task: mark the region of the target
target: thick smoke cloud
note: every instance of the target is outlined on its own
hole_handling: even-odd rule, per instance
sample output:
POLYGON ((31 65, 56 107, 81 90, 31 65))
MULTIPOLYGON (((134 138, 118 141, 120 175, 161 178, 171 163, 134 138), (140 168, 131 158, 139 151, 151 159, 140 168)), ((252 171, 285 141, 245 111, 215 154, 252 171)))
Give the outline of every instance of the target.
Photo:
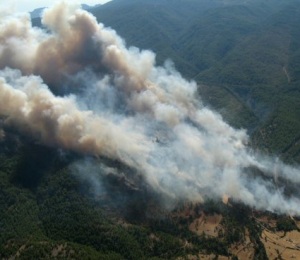
MULTIPOLYGON (((203 106, 196 96, 197 84, 186 80, 174 69, 170 61, 162 67, 155 66, 155 55, 149 51, 142 51, 133 47, 127 48, 124 42, 114 31, 99 24, 93 16, 75 6, 61 2, 44 12, 42 21, 45 29, 32 28, 29 15, 1 15, 0 23, 0 116, 5 119, 5 124, 14 126, 48 145, 76 151, 88 155, 101 156, 122 162, 144 177, 149 186, 163 197, 167 201, 178 200, 201 201, 207 197, 220 198, 229 197, 256 208, 295 215, 300 215, 300 194, 285 195, 284 184, 296 185, 300 183, 299 169, 288 166, 279 161, 255 153, 247 147, 248 137, 244 130, 236 130, 223 121, 220 115, 203 106), (67 87, 68 94, 58 96, 54 94, 67 87)), ((88 167, 83 167, 85 171, 89 174, 88 167)))

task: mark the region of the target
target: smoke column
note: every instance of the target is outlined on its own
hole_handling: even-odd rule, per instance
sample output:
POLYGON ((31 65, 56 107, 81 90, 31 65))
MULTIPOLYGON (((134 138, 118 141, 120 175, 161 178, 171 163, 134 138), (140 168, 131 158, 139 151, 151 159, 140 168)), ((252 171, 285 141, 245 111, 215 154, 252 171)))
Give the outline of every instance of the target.
POLYGON ((0 22, 0 115, 4 120, 4 124, 13 126, 47 145, 75 151, 81 153, 96 156, 102 156, 120 161, 144 176, 149 186, 167 200, 203 201, 206 197, 219 198, 226 196, 256 208, 294 215, 300 215, 300 194, 286 196, 283 189, 277 187, 272 180, 276 168, 276 182, 281 181, 296 185, 300 183, 299 169, 288 166, 279 161, 256 154, 247 147, 248 136, 244 130, 236 130, 223 121, 220 115, 203 106, 196 96, 196 83, 185 80, 173 67, 169 61, 163 67, 155 66, 155 55, 150 51, 142 51, 133 47, 127 48, 124 42, 114 31, 99 24, 92 15, 76 6, 60 2, 44 12, 42 22, 46 30, 33 28, 28 14, 11 15, 1 11, 0 22), (267 179, 251 173, 252 168, 259 169, 267 179))

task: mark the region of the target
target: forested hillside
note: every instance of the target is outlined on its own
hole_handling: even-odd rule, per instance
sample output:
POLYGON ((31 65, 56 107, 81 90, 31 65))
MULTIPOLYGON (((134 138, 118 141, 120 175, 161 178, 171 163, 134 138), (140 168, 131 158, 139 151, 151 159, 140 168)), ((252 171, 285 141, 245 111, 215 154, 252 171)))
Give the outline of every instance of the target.
POLYGON ((238 127, 246 128, 253 134, 254 144, 290 161, 300 162, 300 148, 298 142, 300 129, 299 120, 300 116, 299 97, 299 48, 300 40, 299 19, 300 1, 245 1, 241 3, 237 1, 205 1, 188 1, 174 0, 171 5, 169 1, 139 1, 131 0, 125 1, 117 0, 92 10, 98 21, 116 30, 126 41, 128 45, 138 46, 143 49, 150 49, 157 53, 158 64, 170 59, 175 63, 175 67, 185 76, 198 82, 201 98, 218 111, 232 124, 238 127))
MULTIPOLYGON (((166 60, 172 60, 176 69, 187 79, 195 81, 197 98, 211 125, 199 124, 190 117, 183 117, 180 127, 170 134, 167 124, 167 105, 162 107, 166 113, 152 124, 151 118, 132 109, 138 102, 126 107, 124 93, 113 88, 127 76, 127 64, 111 68, 100 63, 99 49, 91 53, 87 46, 93 48, 93 41, 79 38, 88 35, 92 30, 82 30, 92 19, 85 19, 85 14, 79 14, 80 33, 66 44, 72 51, 74 42, 85 50, 80 53, 69 53, 68 47, 65 64, 63 51, 57 56, 53 55, 60 42, 50 49, 49 67, 55 71, 60 64, 65 78, 53 78, 63 82, 59 94, 55 96, 57 88, 45 83, 39 89, 37 80, 25 99, 33 108, 36 101, 44 109, 41 117, 38 109, 33 113, 39 120, 33 122, 38 129, 45 124, 48 132, 36 131, 30 134, 31 125, 21 128, 22 120, 16 122, 8 116, 13 108, 3 106, 0 115, 0 259, 238 259, 300 259, 300 220, 297 214, 299 198, 300 126, 300 0, 288 0, 114 0, 106 4, 88 8, 98 21, 115 30, 126 41, 126 45, 151 50, 155 53, 157 65, 162 66, 166 60), (126 134, 142 129, 138 136, 139 144, 157 148, 145 159, 140 152, 141 161, 120 149, 115 149, 125 139, 115 138, 108 154, 97 153, 97 147, 92 142, 92 134, 73 142, 70 136, 77 131, 95 126, 98 114, 112 117, 114 122, 130 129, 126 134), (250 137, 247 146, 235 140, 231 146, 221 137, 221 146, 216 141, 224 128, 230 132, 228 139, 246 135, 226 125, 213 111, 220 113, 225 121, 237 129, 245 129, 250 137), (49 100, 40 102, 39 97, 33 95, 35 89, 54 99, 55 112, 63 110, 62 99, 71 108, 53 124, 54 111, 49 100), (60 121, 73 122, 77 123, 76 127, 68 127, 63 140, 66 148, 57 139, 60 121), (156 179, 140 172, 136 165, 141 165, 144 161, 153 166, 156 179), (203 179, 183 178, 186 169, 193 171, 200 169, 207 173, 203 179), (248 166, 248 149, 251 159, 256 160, 254 152, 271 159, 248 166), (210 191, 227 185, 234 190, 233 195, 223 192, 219 197, 210 191), (236 179, 235 164, 234 156, 242 161, 242 177, 236 179), (194 186, 198 183, 203 196, 198 200, 191 198, 194 186), (90 145, 92 151, 71 148, 85 141, 90 145), (71 59, 71 70, 80 67, 79 74, 65 73, 71 59), (175 134, 182 135, 189 146, 182 146, 175 134), (149 143, 140 137, 145 133, 151 137, 149 143), (199 135, 204 152, 196 146, 199 135), (83 116, 95 116, 94 121, 83 120, 83 116), (71 106, 78 95, 79 108, 71 106), (83 89, 90 86, 91 91, 86 97, 83 89), (129 163, 121 160, 124 154, 128 156, 129 163), (179 131, 191 129, 186 136, 179 131), (205 160, 214 162, 206 168, 205 160), (70 117, 68 112, 76 114, 76 119, 70 117), (233 198, 240 192, 244 197, 233 198), (231 160, 222 161, 228 154, 231 160), (208 155, 216 151, 216 158, 208 155), (250 193, 241 192, 241 186, 250 193), (211 139, 209 131, 216 133, 211 139), (195 158, 194 151, 202 155, 195 158), (184 197, 177 196, 183 191, 184 197), (291 167, 280 160, 295 166, 291 167), (284 171, 292 173, 286 176, 284 171), (164 152, 172 153, 169 157, 164 152)), ((8 70, 0 58, 0 86, 5 94, 16 73, 8 70)), ((188 84, 174 70, 154 69, 155 73, 176 78, 167 92, 169 100, 173 85, 188 84)), ((21 92, 25 79, 21 76, 15 87, 19 104, 27 92, 21 92)), ((189 107, 196 103, 191 97, 189 105, 181 95, 185 88, 179 88, 174 100, 189 107)), ((112 132, 120 133, 112 128, 100 137, 103 147, 112 132)), ((152 85, 146 80, 148 91, 156 84, 168 85, 168 80, 160 79, 152 85)), ((33 17, 32 22, 35 27, 43 27, 40 17, 33 17)), ((125 89, 137 83, 131 78, 120 87, 125 89)), ((156 100, 154 95, 151 100, 139 109, 143 112, 156 100)), ((19 32, 27 44, 33 43, 12 25, 13 32, 19 32)), ((158 95, 163 101, 164 88, 156 88, 158 95)), ((129 142, 129 151, 137 149, 136 143, 129 142)), ((0 38, 0 48, 5 42, 5 37, 0 38)), ((135 97, 140 90, 127 95, 135 97)), ((137 60, 140 53, 134 50, 137 60)), ((104 32, 112 38, 109 30, 104 32)), ((58 29, 54 37, 63 30, 58 29)), ((15 39, 8 44, 15 45, 15 39)), ((17 64, 17 58, 10 64, 17 64)), ((105 126, 109 121, 101 121, 105 126)), ((31 75, 25 70, 24 75, 31 75)), ((10 34, 2 31, 5 36, 10 34)))
MULTIPOLYGON (((182 259, 179 257, 197 256, 200 252, 205 255, 219 255, 225 257, 234 257, 238 252, 231 246, 239 243, 243 244, 245 239, 251 241, 251 248, 250 252, 260 259, 266 259, 266 253, 258 234, 264 229, 258 226, 256 218, 260 218, 260 213, 251 213, 250 209, 240 204, 232 204, 228 205, 210 200, 200 205, 186 204, 178 205, 177 209, 170 212, 162 208, 154 196, 141 189, 134 187, 112 176, 105 181, 109 183, 102 192, 97 194, 88 179, 84 180, 74 172, 72 165, 79 159, 78 155, 70 153, 61 154, 55 150, 37 144, 33 144, 28 140, 12 134, 2 143, 0 171, 1 184, 1 220, 0 253, 2 259, 14 258, 29 259, 182 259), (213 216, 223 216, 216 229, 195 232, 193 227, 204 215, 208 220, 213 216), (212 236, 206 232, 217 232, 212 236)), ((278 225, 270 228, 275 231, 280 230, 290 231, 298 229, 294 222, 288 218, 269 214, 268 217, 274 220, 278 225)), ((116 167, 116 162, 106 162, 116 167)), ((100 166, 101 161, 97 160, 100 166)))

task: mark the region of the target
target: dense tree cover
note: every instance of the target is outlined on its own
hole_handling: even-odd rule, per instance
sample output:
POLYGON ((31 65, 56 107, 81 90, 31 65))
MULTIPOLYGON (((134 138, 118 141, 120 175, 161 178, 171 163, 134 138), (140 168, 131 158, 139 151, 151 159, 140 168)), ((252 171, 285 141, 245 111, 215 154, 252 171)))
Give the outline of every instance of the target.
POLYGON ((277 227, 276 225, 277 230, 287 232, 294 230, 298 230, 298 228, 294 221, 291 218, 282 216, 277 220, 277 227))
POLYGON ((280 156, 285 160, 300 162, 300 148, 298 144, 300 128, 299 121, 300 116, 299 73, 300 56, 299 54, 300 36, 298 25, 300 21, 300 4, 299 0, 287 1, 280 0, 272 1, 224 1, 192 0, 188 1, 174 0, 171 5, 166 1, 142 1, 128 0, 126 1, 114 1, 106 5, 96 8, 91 11, 100 21, 116 30, 131 45, 153 50, 157 54, 158 64, 169 58, 173 60, 177 69, 186 77, 196 80, 199 84, 199 92, 205 104, 211 106, 221 113, 228 122, 239 128, 246 128, 253 137, 253 145, 263 148, 280 156))
MULTIPOLYGON (((157 55, 158 66, 162 64, 167 59, 172 59, 177 69, 187 78, 196 80, 199 84, 199 93, 205 105, 209 105, 222 114, 226 121, 238 128, 246 128, 252 137, 252 144, 275 154, 290 162, 300 163, 300 153, 299 138, 300 126, 299 122, 300 114, 299 104, 300 98, 299 87, 300 73, 299 69, 300 63, 300 34, 298 25, 300 21, 300 0, 286 1, 282 0, 266 1, 252 0, 254 1, 192 0, 187 1, 179 0, 168 1, 128 0, 115 0, 109 3, 90 10, 100 22, 115 29, 126 41, 128 45, 133 45, 145 49, 152 49, 157 55)), ((39 20, 35 19, 33 24, 40 25, 39 20)))
MULTIPOLYGON (((74 175, 71 164, 81 156, 38 145, 21 137, 9 128, 5 142, 0 142, 0 258, 5 259, 16 256, 25 259, 67 258, 88 259, 170 259, 204 252, 210 254, 230 256, 228 248, 233 244, 244 240, 246 228, 255 247, 256 259, 266 259, 266 252, 260 240, 261 229, 249 208, 233 203, 230 207, 215 201, 208 201, 203 205, 191 206, 191 215, 179 216, 173 212, 164 215, 157 208, 157 200, 154 195, 135 192, 120 184, 117 179, 109 178, 105 180, 107 187, 111 187, 110 194, 95 195, 90 184, 74 175), (207 214, 222 213, 224 232, 216 239, 204 235, 199 236, 189 231, 189 224, 203 211, 207 214), (146 213, 152 206, 151 218, 146 213), (123 202, 122 197, 129 198, 123 202)), ((169 58, 173 60, 177 69, 185 76, 199 82, 199 92, 204 104, 212 107, 221 113, 225 119, 236 127, 245 127, 252 136, 252 145, 274 153, 291 162, 300 162, 300 92, 299 88, 300 72, 300 32, 298 28, 300 16, 300 4, 298 0, 288 1, 279 0, 269 1, 240 1, 202 0, 172 0, 172 4, 166 0, 116 0, 91 10, 101 22, 116 29, 128 44, 156 51, 159 65, 169 58)), ((297 228, 290 219, 278 218, 277 230, 288 231, 297 228)), ((118 167, 130 174, 130 170, 116 162, 111 162, 101 158, 108 165, 118 167)), ((33 24, 41 25, 37 18, 33 24)))
MULTIPOLYGON (((242 205, 232 202, 229 206, 214 200, 206 200, 205 204, 193 205, 179 205, 174 211, 164 212, 157 206, 152 206, 152 215, 146 214, 138 218, 132 218, 126 212, 125 208, 135 206, 131 203, 122 208, 117 207, 116 197, 105 194, 98 197, 90 190, 92 186, 74 175, 72 165, 73 161, 79 157, 74 154, 63 154, 53 148, 45 147, 25 141, 21 138, 18 142, 20 147, 14 149, 13 154, 9 151, 1 152, 0 161, 0 250, 1 259, 18 256, 22 259, 45 259, 50 257, 58 259, 169 259, 202 253, 220 255, 231 256, 228 248, 233 244, 242 242, 245 238, 245 230, 248 229, 255 248, 258 259, 265 259, 265 252, 260 240, 261 229, 253 217, 250 209, 242 205), (216 239, 203 234, 199 236, 189 230, 189 226, 202 212, 208 215, 219 214, 223 216, 222 225, 224 230, 216 239), (35 160, 48 153, 47 160, 41 160, 35 164, 29 161, 25 163, 25 159, 35 160), (20 167, 24 167, 26 178, 20 174, 20 167), (39 174, 39 178, 33 178, 39 174)), ((295 228, 288 219, 283 218, 278 220, 278 229, 289 230, 295 228)), ((124 188, 123 189, 123 196, 129 196, 124 188)), ((2 142, 3 148, 7 144, 2 142)))
MULTIPOLYGON (((169 259, 203 251, 211 253, 228 254, 225 243, 216 239, 200 238, 189 231, 187 225, 180 225, 180 221, 161 215, 142 219, 138 218, 128 219, 128 215, 124 214, 124 208, 118 211, 114 205, 116 197, 95 198, 93 193, 89 191, 90 186, 74 175, 71 165, 73 160, 77 155, 62 156, 59 151, 19 139, 19 147, 12 154, 2 151, 0 159, 0 255, 2 259, 19 256, 23 259, 39 259, 53 257, 60 259, 70 258, 83 259, 146 259, 156 258, 169 259), (190 247, 184 247, 186 242, 191 243, 190 247), (24 168, 24 176, 19 172, 24 168)), ((132 208, 132 203, 127 206, 132 208)), ((2 142, 3 147, 7 144, 2 142)))

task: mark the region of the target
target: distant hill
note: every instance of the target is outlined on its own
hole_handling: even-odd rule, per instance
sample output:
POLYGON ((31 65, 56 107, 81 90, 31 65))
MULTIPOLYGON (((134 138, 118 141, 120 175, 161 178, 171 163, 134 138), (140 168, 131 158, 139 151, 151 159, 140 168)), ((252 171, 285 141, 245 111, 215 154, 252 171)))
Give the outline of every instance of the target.
MULTIPOLYGON (((177 208, 166 210, 160 198, 139 175, 136 182, 127 181, 127 176, 135 175, 130 167, 115 160, 103 157, 88 157, 69 151, 42 145, 10 127, 5 126, 4 119, 0 117, 0 259, 9 259, 160 259, 300 259, 300 218, 273 214, 268 211, 257 211, 225 196, 222 201, 205 198, 205 203, 178 202, 177 208), (90 163, 96 167, 89 170, 82 169, 83 174, 78 174, 75 167, 78 162, 82 165, 90 163), (120 174, 111 174, 103 170, 103 165, 118 170, 120 174), (102 179, 100 185, 96 178, 102 179)), ((97 17, 98 21, 113 28, 126 40, 127 44, 153 50, 157 55, 157 62, 160 66, 167 59, 172 59, 176 67, 184 76, 197 82, 199 95, 204 104, 216 110, 229 122, 237 128, 246 128, 251 135, 251 145, 276 155, 292 163, 300 163, 300 0, 114 0, 106 4, 93 7, 83 6, 97 17)), ((284 191, 287 198, 291 193, 299 194, 298 182, 293 184, 284 179, 282 186, 277 187, 278 175, 267 176, 255 169, 245 169, 245 173, 273 186, 284 191)), ((40 15, 43 9, 32 11, 32 21, 35 26, 41 26, 40 15)))
POLYGON ((199 1, 193 0, 186 1, 178 0, 168 1, 126 0, 115 0, 105 5, 89 10, 104 24, 113 28, 125 39, 128 45, 134 45, 144 49, 150 49, 157 53, 158 64, 169 58, 173 60, 177 69, 187 77, 196 80, 202 86, 198 89, 204 100, 214 107, 232 124, 238 127, 245 127, 253 134, 254 144, 300 163, 300 148, 296 144, 299 139, 300 126, 299 121, 300 116, 299 75, 300 57, 299 53, 300 35, 298 27, 300 14, 300 1, 296 0, 290 1, 239 1, 203 0, 199 1))
MULTIPOLYGON (((145 49, 152 49, 157 55, 157 61, 160 65, 167 59, 173 60, 177 69, 186 77, 197 81, 200 85, 199 92, 205 103, 219 111, 229 123, 237 127, 247 128, 253 139, 253 145, 276 153, 285 159, 300 162, 300 148, 297 144, 299 139, 300 127, 299 89, 300 71, 300 34, 298 25, 300 21, 300 0, 285 1, 281 0, 267 1, 252 0, 246 1, 204 0, 151 0, 114 0, 104 5, 89 9, 97 18, 99 22, 116 30, 126 41, 128 45, 132 45, 145 49)), ((39 19, 33 19, 34 24, 40 25, 39 19)))
POLYGON ((41 17, 42 13, 45 8, 46 7, 40 7, 42 8, 38 8, 34 10, 31 12, 30 13, 31 19, 39 19, 41 17))
MULTIPOLYGON (((40 7, 42 8, 38 8, 30 12, 31 19, 35 20, 35 19, 39 20, 37 19, 41 18, 42 13, 46 7, 40 7)), ((86 10, 90 10, 94 8, 100 7, 102 5, 100 4, 99 4, 92 6, 85 4, 83 4, 81 5, 82 9, 86 10)))

